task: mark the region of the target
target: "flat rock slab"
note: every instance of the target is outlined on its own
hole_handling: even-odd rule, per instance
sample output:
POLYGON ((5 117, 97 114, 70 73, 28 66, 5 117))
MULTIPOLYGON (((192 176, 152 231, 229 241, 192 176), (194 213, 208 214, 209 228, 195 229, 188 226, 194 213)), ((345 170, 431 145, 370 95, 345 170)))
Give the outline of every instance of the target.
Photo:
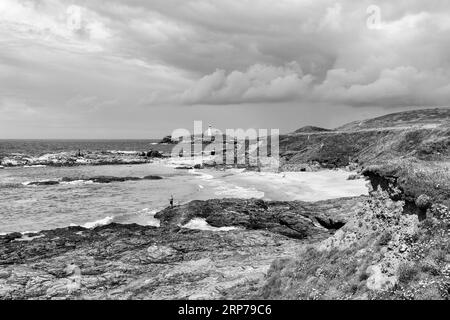
POLYGON ((41 237, 28 241, 18 241, 1 239, 0 254, 0 299, 179 299, 228 298, 251 297, 260 286, 271 263, 275 259, 293 255, 300 245, 299 241, 265 231, 248 231, 242 230, 223 232, 202 231, 183 229, 169 233, 164 229, 134 225, 111 224, 91 230, 75 227, 42 232, 41 237))

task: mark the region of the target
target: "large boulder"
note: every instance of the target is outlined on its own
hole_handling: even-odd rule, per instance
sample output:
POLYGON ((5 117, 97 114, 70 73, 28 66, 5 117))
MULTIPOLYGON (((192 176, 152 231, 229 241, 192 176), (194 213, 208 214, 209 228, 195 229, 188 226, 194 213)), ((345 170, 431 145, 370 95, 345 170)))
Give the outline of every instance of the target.
POLYGON ((156 150, 151 150, 146 153, 147 158, 148 157, 153 158, 159 158, 163 157, 163 154, 160 152, 156 150))
POLYGON ((160 144, 176 144, 177 142, 178 141, 174 141, 170 135, 169 136, 165 136, 159 143, 160 144))

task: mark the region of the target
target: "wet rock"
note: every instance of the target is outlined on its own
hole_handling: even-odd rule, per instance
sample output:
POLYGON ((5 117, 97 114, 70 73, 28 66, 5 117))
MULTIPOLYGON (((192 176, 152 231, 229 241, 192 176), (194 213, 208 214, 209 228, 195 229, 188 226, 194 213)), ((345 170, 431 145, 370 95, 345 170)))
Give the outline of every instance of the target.
POLYGON ((177 144, 178 142, 179 141, 173 140, 171 136, 166 136, 158 143, 161 144, 177 144))
POLYGON ((26 185, 46 186, 55 185, 59 184, 59 181, 34 181, 36 182, 31 182, 26 185))
POLYGON ((160 158, 165 156, 160 151, 156 150, 151 150, 148 152, 140 153, 113 151, 92 151, 81 153, 79 151, 73 152, 64 152, 51 154, 47 154, 39 156, 34 156, 23 154, 17 154, 9 155, 3 158, 0 163, 1 165, 6 167, 27 166, 69 166, 92 165, 109 165, 132 164, 140 164, 152 162, 154 158, 160 158))
POLYGON ((162 177, 154 175, 150 175, 142 178, 140 177, 126 177, 104 176, 96 176, 87 178, 85 177, 65 177, 60 180, 63 182, 84 181, 91 181, 95 183, 105 183, 122 182, 129 181, 150 180, 158 180, 163 179, 162 177))
POLYGON ((163 156, 164 155, 160 152, 156 150, 151 150, 149 151, 145 154, 145 155, 150 158, 162 158, 163 156))
POLYGON ((105 176, 96 176, 98 177, 93 177, 88 180, 92 180, 95 183, 108 183, 115 182, 134 181, 141 180, 141 178, 137 177, 123 177, 105 176))
POLYGON ((14 232, 3 236, 0 237, 4 239, 7 241, 11 241, 22 237, 22 234, 18 232, 14 232))
POLYGON ((47 186, 52 185, 56 185, 62 182, 67 182, 65 183, 80 181, 90 181, 96 183, 105 183, 124 182, 128 181, 151 180, 159 180, 164 179, 160 176, 154 175, 150 175, 143 177, 125 177, 105 176, 83 177, 64 177, 59 181, 37 181, 28 183, 27 185, 47 186))
POLYGON ((145 180, 159 180, 164 179, 160 176, 153 175, 149 175, 142 178, 145 180))

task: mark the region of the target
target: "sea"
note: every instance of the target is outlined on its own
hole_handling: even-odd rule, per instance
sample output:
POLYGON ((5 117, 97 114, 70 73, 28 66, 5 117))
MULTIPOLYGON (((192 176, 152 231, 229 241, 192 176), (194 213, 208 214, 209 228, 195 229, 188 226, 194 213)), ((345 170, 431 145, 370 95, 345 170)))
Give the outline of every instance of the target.
POLYGON ((75 140, 53 139, 46 140, 42 139, 18 140, 13 139, 1 140, 0 138, 0 157, 16 153, 24 154, 32 156, 40 156, 45 154, 62 152, 83 150, 84 151, 108 151, 112 150, 123 151, 147 151, 150 149, 155 149, 165 151, 169 150, 172 146, 157 144, 161 140, 156 139, 126 140, 75 140))
MULTIPOLYGON (((298 200, 311 201, 364 194, 368 194, 364 181, 347 179, 350 172, 331 170, 321 172, 297 173, 268 173, 246 172, 242 169, 217 170, 213 169, 179 169, 181 159, 166 159, 156 159, 151 163, 127 165, 110 165, 59 167, 7 167, 0 170, 0 234, 15 232, 33 232, 70 226, 80 226, 91 228, 113 222, 120 223, 134 223, 159 227, 159 220, 154 217, 157 212, 169 206, 169 200, 173 196, 175 206, 193 200, 205 200, 213 198, 259 198, 269 200, 298 200), (95 183, 85 178, 100 176, 129 177, 142 177, 156 174, 164 179, 158 180, 143 180, 107 183, 95 183), (29 185, 35 181, 61 180, 68 177, 76 180, 52 185, 29 185)), ((151 149, 170 153, 171 145, 159 145, 156 140, 0 140, 0 158, 17 153, 33 156, 40 156, 44 154, 77 151, 147 151, 151 149)))

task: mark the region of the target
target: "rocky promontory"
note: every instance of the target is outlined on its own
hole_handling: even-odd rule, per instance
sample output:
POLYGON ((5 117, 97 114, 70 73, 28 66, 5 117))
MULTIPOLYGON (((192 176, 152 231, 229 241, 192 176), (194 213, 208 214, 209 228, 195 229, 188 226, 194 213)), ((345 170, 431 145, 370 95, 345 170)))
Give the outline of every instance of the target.
MULTIPOLYGON (((258 199, 215 199, 204 201, 194 201, 160 211, 151 219, 159 219, 159 227, 111 224, 94 228, 72 227, 24 234, 16 233, 0 236, 0 299, 319 299, 450 299, 450 148, 450 109, 431 109, 394 114, 347 125, 330 131, 308 127, 280 138, 281 165, 283 170, 314 171, 322 167, 358 169, 358 174, 350 179, 367 176, 372 187, 370 195, 313 202, 289 201, 266 201, 258 199)), ((152 153, 99 156, 75 155, 30 161, 22 156, 2 161, 1 166, 30 165, 60 165, 129 163, 151 161, 152 153)), ((159 179, 151 177, 90 177, 100 183, 118 182, 139 179, 159 179)), ((64 181, 43 182, 50 185, 64 181)))
POLYGON ((25 154, 12 154, 3 156, 0 161, 1 167, 37 166, 55 166, 59 167, 66 166, 95 165, 107 165, 130 164, 140 164, 152 162, 154 158, 161 158, 165 156, 162 152, 155 150, 151 150, 149 151, 136 152, 114 151, 107 151, 69 152, 51 153, 38 156, 34 156, 25 154))
POLYGON ((14 233, 0 237, 0 299, 159 299, 246 298, 253 297, 257 298, 265 280, 265 276, 273 260, 293 256, 301 245, 329 237, 353 215, 358 198, 348 198, 341 201, 323 201, 315 203, 291 202, 268 202, 254 199, 248 200, 237 199, 197 201, 161 211, 156 216, 162 222, 159 228, 148 226, 111 224, 93 229, 74 227, 45 231, 33 234, 14 233), (189 229, 188 222, 196 219, 205 219, 210 227, 206 230, 189 229), (229 227, 225 232, 221 227, 229 227))
POLYGON ((16 233, 0 236, 0 299, 274 299, 373 299, 448 298, 450 280, 449 237, 450 213, 446 207, 439 205, 430 206, 428 218, 420 222, 417 216, 403 213, 403 201, 394 201, 380 189, 368 196, 330 200, 311 203, 297 201, 291 202, 233 199, 196 201, 162 210, 154 216, 160 220, 160 227, 112 224, 89 229, 77 226, 26 234, 16 233))

